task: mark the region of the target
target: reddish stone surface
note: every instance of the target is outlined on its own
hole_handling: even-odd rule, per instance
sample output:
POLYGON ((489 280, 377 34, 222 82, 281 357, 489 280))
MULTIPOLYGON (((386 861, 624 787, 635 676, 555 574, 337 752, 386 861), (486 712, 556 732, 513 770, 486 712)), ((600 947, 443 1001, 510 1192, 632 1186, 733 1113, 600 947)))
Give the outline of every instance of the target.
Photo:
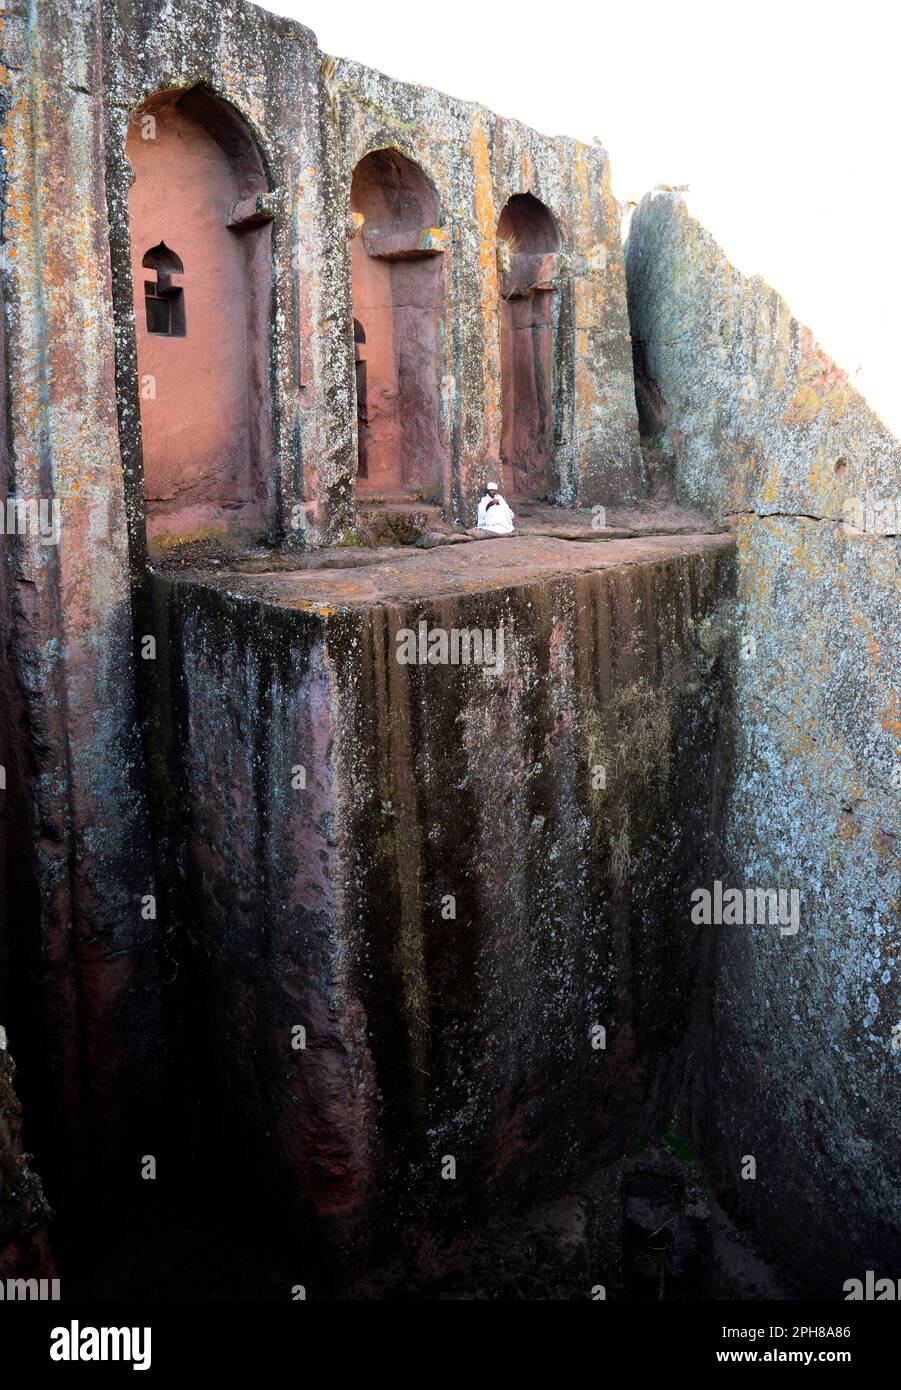
POLYGON ((365 363, 366 404, 359 417, 366 473, 357 468, 357 493, 362 497, 411 489, 430 489, 434 500, 443 500, 447 450, 440 435, 437 352, 437 327, 442 255, 418 251, 421 231, 437 221, 436 199, 421 170, 395 151, 386 150, 369 153, 354 169, 350 200, 352 212, 365 219, 351 246, 354 319, 364 335, 357 345, 357 362, 365 363))
MULTIPOLYGON (((189 955, 191 925, 166 911, 165 876, 173 870, 163 827, 169 806, 147 795, 148 775, 165 774, 166 719, 139 732, 139 709, 151 708, 169 678, 163 660, 138 655, 157 627, 144 587, 146 545, 259 528, 290 546, 348 539, 356 520, 351 205, 352 169, 387 142, 421 171, 432 201, 381 244, 390 273, 397 381, 411 390, 399 422, 400 482, 439 490, 447 525, 468 520, 486 468, 498 465, 501 432, 496 237, 498 209, 528 185, 555 211, 567 256, 563 324, 554 344, 560 446, 552 462, 562 495, 638 497, 644 487, 634 422, 615 210, 604 152, 547 137, 469 104, 324 57, 309 30, 240 1, 11 3, 2 27, 4 248, 2 488, 62 503, 60 544, 45 547, 33 536, 5 538, 3 560, 2 762, 7 768, 10 883, 9 990, 31 1123, 67 1181, 105 1166, 121 1179, 152 1112, 168 1051, 180 1040, 169 989, 162 1018, 160 954, 189 955), (164 243, 180 258, 169 288, 181 288, 185 336, 147 336, 143 259, 164 243), (594 368, 577 346, 576 320, 604 345, 604 400, 594 388, 576 401, 576 378, 594 381, 594 368), (156 141, 142 139, 142 115, 156 117, 156 141), (155 400, 141 394, 144 377, 155 377, 155 400)), ((263 1027, 268 1063, 250 1064, 256 1095, 325 1211, 360 1207, 370 1131, 354 1119, 370 1081, 355 1074, 360 1021, 352 1006, 320 1028, 336 1044, 310 1060, 309 1161, 297 1157, 297 1119, 270 1099, 293 988, 319 1021, 331 959, 310 916, 310 959, 322 962, 321 978, 297 981, 294 935, 247 986, 247 941, 210 956, 209 995, 254 1053, 247 998, 276 999, 263 1027), (326 1131, 339 1093, 347 1121, 336 1142, 326 1131), (330 1192, 321 1170, 338 1175, 330 1192)), ((265 851, 257 818, 262 742, 247 771, 248 874, 265 851)), ((299 831, 298 858, 332 851, 326 801, 315 830, 299 831)), ((218 725, 213 699, 196 727, 198 743, 218 725)), ((298 912, 316 897, 308 882, 290 902, 298 912)), ((198 844, 198 864, 212 878, 216 857, 198 844)), ((208 763, 201 781, 225 785, 223 769, 208 763)), ((303 700, 285 673, 298 721, 303 700)))
POLYGON ((245 216, 242 230, 228 224, 235 205, 255 201, 268 185, 252 136, 223 104, 197 90, 161 95, 146 103, 132 118, 126 149, 135 177, 129 196, 138 374, 140 383, 147 530, 149 542, 210 532, 265 530, 266 475, 271 459, 268 376, 271 241, 269 223, 245 216), (145 287, 156 284, 156 274, 141 263, 161 243, 177 256, 184 270, 167 278, 164 293, 178 292, 183 323, 177 335, 149 332, 145 287))
POLYGON ((498 221, 497 236, 507 245, 510 269, 501 275, 500 344, 503 422, 501 445, 505 489, 510 496, 540 497, 555 490, 551 467, 553 447, 553 331, 554 315, 553 291, 538 288, 548 260, 552 262, 559 245, 559 235, 549 211, 533 196, 521 193, 508 200, 498 221))
MULTIPOLYGON (((552 1195, 584 1163, 605 1162, 669 1122, 688 1076, 723 1192, 736 1191, 734 1154, 752 1114, 770 1177, 732 1202, 764 1223, 806 1290, 836 1290, 850 1249, 860 1269, 897 1258, 898 1189, 893 1166, 897 920, 896 542, 839 530, 844 500, 897 493, 898 446, 770 290, 743 279, 673 205, 635 215, 630 254, 643 415, 675 455, 678 496, 739 517, 739 600, 761 654, 731 686, 730 542, 686 517, 678 540, 614 512, 648 491, 637 435, 618 210, 603 149, 537 133, 475 105, 322 55, 310 31, 239 0, 8 0, 2 24, 3 288, 1 490, 62 505, 59 543, 4 536, 0 691, 10 908, 0 956, 41 1153, 69 1182, 87 1169, 130 1181, 169 1047, 186 1103, 152 1133, 180 1144, 186 1115, 215 1137, 245 1135, 285 1214, 303 1206, 372 1258, 373 1279, 395 1260, 432 1268, 493 1210, 552 1195), (781 950, 701 948, 686 926, 686 897, 718 832, 734 864, 817 883, 810 931, 781 950), (549 535, 463 543, 481 487, 504 457, 511 490, 609 507, 607 538, 588 540, 589 516, 557 513, 549 535), (502 674, 397 663, 397 633, 420 623, 505 629, 512 659, 502 674), (185 333, 162 342, 146 335, 143 257, 163 242, 179 257, 185 333), (208 570, 148 574, 145 542, 205 541, 214 532, 208 570), (508 270, 498 268, 501 209, 545 207, 556 235, 526 217, 508 270), (273 547, 234 567, 222 563, 224 533, 264 530, 273 547), (363 517, 356 505, 394 487, 434 494, 363 517), (741 742, 730 786, 719 715, 731 699, 741 742), (454 543, 429 552, 349 548, 363 537, 454 543), (135 143, 134 114, 159 115, 158 146, 135 143), (585 1043, 594 1020, 610 1026, 609 1054, 599 1059, 585 1043), (442 1185, 435 1167, 445 1153, 459 1157, 463 1183, 442 1185), (366 427, 366 479, 358 479, 355 418, 366 427), (609 758, 610 784, 597 796, 587 771, 609 758), (436 907, 450 891, 458 902, 453 924, 436 907), (139 685, 149 717, 138 736, 139 685)), ((0 1161, 14 1164, 0 1203, 0 1262, 45 1270, 44 1213, 8 1104, 0 1161)))
POLYGON ((353 565, 192 574, 174 570, 156 577, 158 637, 170 663, 175 716, 169 756, 181 818, 182 905, 209 962, 196 1006, 216 1060, 208 1083, 252 1143, 290 1211, 307 1202, 348 1256, 341 1279, 382 1288, 396 1262, 433 1274, 432 1240, 457 1243, 495 1200, 510 1206, 558 1191, 584 1161, 616 1157, 669 1110, 694 985, 692 936, 678 885, 701 872, 693 857, 704 838, 724 669, 693 637, 702 620, 712 632, 728 586, 730 537, 709 535, 578 542, 536 536, 357 556, 353 565), (494 678, 478 667, 408 667, 395 660, 398 632, 423 620, 446 629, 490 626, 506 631, 505 669, 494 678), (600 1065, 587 1040, 593 1020, 611 1028, 611 1050, 600 1065), (442 1154, 457 1155, 463 1183, 442 1184, 437 1169, 442 1154), (607 792, 591 789, 594 761, 610 766, 607 792), (291 1050, 292 1028, 307 1028, 307 1049, 291 1050), (455 920, 441 917, 445 893, 456 896, 455 920), (306 771, 302 789, 291 782, 298 765, 306 771))

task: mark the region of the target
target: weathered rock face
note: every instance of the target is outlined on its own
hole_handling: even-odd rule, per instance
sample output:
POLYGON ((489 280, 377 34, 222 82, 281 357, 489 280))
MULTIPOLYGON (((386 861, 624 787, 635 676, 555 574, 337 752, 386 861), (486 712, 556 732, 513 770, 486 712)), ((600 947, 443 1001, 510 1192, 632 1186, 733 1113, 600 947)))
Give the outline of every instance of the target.
MULTIPOLYGON (((141 150, 141 177, 148 180, 166 152, 140 126, 154 92, 188 91, 200 83, 242 119, 268 175, 272 262, 271 364, 272 468, 265 499, 268 533, 294 541, 332 539, 353 525, 357 440, 352 254, 370 273, 408 286, 397 293, 407 307, 387 346, 367 335, 363 358, 372 366, 373 464, 379 478, 379 430, 392 438, 389 406, 396 395, 408 401, 398 442, 413 451, 398 481, 428 477, 436 498, 456 517, 469 520, 487 470, 498 470, 505 412, 516 400, 502 391, 497 226, 508 199, 529 192, 543 203, 559 232, 559 254, 550 257, 541 291, 551 298, 548 352, 551 373, 548 471, 551 489, 566 501, 611 504, 644 496, 645 483, 638 445, 618 218, 605 152, 567 139, 546 137, 484 109, 320 54, 311 31, 235 0, 223 4, 200 0, 135 7, 107 0, 102 51, 105 111, 106 188, 113 242, 113 288, 118 334, 118 392, 136 552, 143 547, 140 418, 153 422, 154 403, 141 398, 136 370, 126 137, 141 150), (352 182, 356 167, 375 151, 387 151, 394 168, 409 159, 430 189, 434 225, 386 225, 391 202, 377 187, 367 213, 352 213, 352 182), (418 359, 408 387, 402 356, 411 326, 418 359), (429 423, 412 441, 405 439, 419 415, 429 423), (420 300, 429 317, 411 319, 410 303, 420 300)), ((156 345, 156 355, 191 354, 184 339, 156 345)), ((367 279, 358 263, 354 294, 365 304, 367 279)), ((178 279, 190 308, 190 276, 178 279)))
POLYGON ((150 900, 157 896, 138 718, 142 641, 150 626, 141 581, 148 539, 140 422, 183 392, 178 448, 170 414, 162 469, 147 468, 157 542, 167 513, 179 537, 239 521, 295 546, 335 538, 354 527, 355 432, 350 192, 354 166, 371 150, 387 147, 417 162, 435 192, 437 224, 414 250, 438 259, 433 369, 442 458, 438 501, 467 522, 486 467, 497 467, 502 427, 495 226, 509 196, 530 190, 544 201, 560 231, 560 254, 546 289, 554 304, 552 468, 561 498, 608 502, 638 498, 644 489, 631 389, 623 262, 604 151, 538 134, 472 106, 321 55, 311 31, 238 0, 10 1, 0 34, 3 216, 2 432, 0 486, 21 499, 59 503, 58 544, 32 532, 6 538, 0 598, 6 663, 0 695, 10 854, 18 869, 10 890, 9 956, 18 1036, 29 1036, 22 1069, 40 1085, 55 1132, 48 1148, 72 1174, 70 1142, 112 1154, 156 1092, 161 1063, 159 928, 150 900), (233 255, 220 294, 251 299, 246 349, 227 356, 230 380, 246 369, 249 402, 231 433, 242 435, 226 477, 203 486, 223 422, 205 399, 196 440, 211 445, 201 462, 189 458, 193 380, 159 355, 189 340, 174 334, 137 364, 135 278, 172 272, 167 263, 141 264, 166 238, 167 206, 182 216, 197 179, 174 176, 163 110, 179 103, 182 117, 216 104, 233 124, 211 122, 241 175, 252 141, 267 187, 214 179, 224 202, 221 225, 182 221, 190 251, 182 283, 157 288, 183 290, 187 335, 216 301, 216 269, 206 252, 233 235, 246 253, 245 276, 233 255), (153 212, 141 202, 153 179, 153 127, 139 118, 160 114, 159 223, 149 248, 131 246, 129 142, 142 141, 133 199, 142 229, 153 212), (259 275, 260 246, 271 262, 259 275))
POLYGON ((43 1193, 40 1181, 29 1165, 29 1156, 23 1150, 21 1138, 21 1107, 14 1088, 15 1067, 7 1048, 5 1030, 0 1026, 0 1278, 52 1278, 55 1272, 48 1242, 47 1225, 52 1214, 43 1193))
POLYGON ((206 956, 205 1004, 222 1090, 295 1204, 305 1197, 367 1261, 373 1286, 398 1264, 434 1275, 495 1209, 562 1192, 585 1163, 610 1160, 669 1120, 690 1049, 690 1004, 701 962, 685 903, 706 859, 727 663, 719 652, 728 631, 729 538, 685 536, 627 543, 522 539, 512 545, 467 545, 350 569, 156 578, 157 624, 175 717, 168 761, 175 769, 173 847, 183 867, 179 909, 206 956), (405 631, 421 624, 448 632, 476 627, 503 634, 503 664, 496 675, 484 665, 406 665, 396 659, 405 631), (291 1048, 296 1026, 306 1029, 306 1048, 291 1048))
POLYGON ((158 1031, 155 928, 141 917, 141 896, 154 891, 135 712, 132 620, 121 455, 117 429, 108 227, 102 173, 103 117, 99 35, 94 4, 32 5, 15 1, 4 8, 0 48, 3 128, 2 399, 5 426, 0 435, 0 499, 46 506, 44 536, 4 509, 0 725, 8 802, 10 959, 15 980, 6 1015, 18 1039, 21 1073, 40 1081, 45 1113, 30 1107, 31 1123, 47 1122, 49 1148, 73 1176, 85 1145, 111 1153, 127 1126, 134 1098, 151 1090, 158 1031), (60 508, 55 525, 49 499, 60 508))
MULTIPOLYGON (((237 0, 11 0, 2 25, 2 267, 0 497, 60 503, 57 534, 4 536, 0 734, 10 913, 0 932, 0 996, 15 1013, 45 1151, 70 1175, 103 1153, 123 1177, 125 1144, 143 1130, 174 1151, 196 1094, 246 1138, 284 1212, 309 1209, 345 1251, 344 1286, 372 1291, 446 1270, 493 1209, 555 1199, 587 1165, 618 1159, 693 1095, 696 1133, 723 1195, 807 1292, 833 1293, 862 1268, 897 1268, 901 1211, 892 1163, 901 1030, 897 989, 901 695, 894 656, 901 450, 772 292, 737 275, 674 198, 653 197, 635 215, 628 259, 642 416, 675 459, 679 498, 738 530, 737 613, 729 541, 708 534, 603 543, 558 536, 377 557, 346 549, 317 571, 299 548, 335 540, 445 541, 501 464, 522 492, 611 506, 644 498, 617 214, 603 150, 537 133, 476 106, 322 55, 310 31, 237 0), (690 893, 717 874, 736 886, 801 892, 799 934, 691 926, 690 893), (146 567, 149 498, 152 542, 266 531, 268 569, 152 574, 146 567), (429 628, 503 635, 501 665, 402 664, 397 636, 429 628), (167 1043, 192 1074, 184 1111, 149 1126, 167 1043), (191 362, 227 383, 233 415, 205 399, 191 440, 191 362), (155 300, 183 292, 178 333, 156 331, 176 308, 143 303, 143 271, 157 275, 155 300), (175 179, 173 149, 189 132, 195 162, 175 179), (245 327, 219 359, 211 351, 230 317, 245 327), (372 474, 360 483, 360 428, 370 428, 372 474), (739 1178, 745 1154, 757 1159, 755 1182, 739 1178), (227 476, 209 478, 228 438, 227 476), (728 650, 742 649, 732 696, 728 650)), ((43 1201, 22 1160, 9 1065, 0 1058, 0 1145, 24 1185, 0 1204, 0 1246, 42 1267, 43 1201)), ((677 1201, 678 1182, 631 1173, 634 1239, 677 1201)), ((684 1267, 702 1245, 685 1226, 684 1267)))
POLYGON ((774 292, 758 280, 744 280, 673 195, 647 198, 634 217, 627 251, 632 327, 664 405, 662 442, 675 454, 679 499, 730 517, 738 533, 738 631, 746 656, 737 666, 734 709, 735 763, 724 810, 722 879, 738 887, 798 887, 801 898, 800 930, 781 939, 771 928, 709 927, 718 933, 712 1064, 698 1117, 721 1193, 806 1292, 841 1297, 842 1282, 866 1268, 898 1269, 901 1198, 896 1163, 901 1049, 891 1046, 899 1025, 901 700, 897 654, 899 598, 898 542, 877 503, 901 497, 901 449, 774 292), (740 1179, 743 1154, 756 1156, 757 1180, 740 1179))
MULTIPOLYGON (((442 430, 450 445, 450 476, 444 485, 456 516, 469 517, 488 472, 500 466, 505 404, 518 399, 531 416, 530 397, 510 384, 502 391, 501 300, 516 289, 497 254, 498 224, 509 198, 529 192, 544 205, 557 225, 560 252, 547 258, 549 308, 551 388, 550 490, 567 502, 611 504, 644 496, 645 482, 637 443, 630 349, 625 309, 625 291, 617 207, 610 190, 608 160, 601 149, 546 135, 426 88, 401 83, 344 60, 326 67, 326 98, 336 124, 326 123, 330 166, 341 176, 334 195, 345 203, 344 180, 369 150, 396 146, 423 169, 437 192, 439 222, 450 234, 443 260, 439 307, 440 352, 436 367, 442 395, 442 430)), ((521 248, 515 260, 529 260, 526 235, 520 231, 521 248)), ((523 287, 538 284, 532 273, 523 287)))

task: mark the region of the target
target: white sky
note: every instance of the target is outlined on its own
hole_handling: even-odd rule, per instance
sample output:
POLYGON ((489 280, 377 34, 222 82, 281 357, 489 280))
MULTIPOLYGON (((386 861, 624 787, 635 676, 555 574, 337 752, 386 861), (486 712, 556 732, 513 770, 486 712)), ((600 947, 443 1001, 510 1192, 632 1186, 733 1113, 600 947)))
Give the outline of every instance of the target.
POLYGON ((637 200, 657 183, 690 185, 689 206, 743 272, 760 274, 779 291, 895 432, 901 434, 898 335, 901 331, 901 178, 901 6, 897 0, 752 0, 645 0, 613 6, 562 0, 491 3, 484 0, 268 0, 266 8, 299 20, 316 32, 321 49, 485 105, 548 132, 600 139, 610 153, 614 191, 621 200, 637 200))

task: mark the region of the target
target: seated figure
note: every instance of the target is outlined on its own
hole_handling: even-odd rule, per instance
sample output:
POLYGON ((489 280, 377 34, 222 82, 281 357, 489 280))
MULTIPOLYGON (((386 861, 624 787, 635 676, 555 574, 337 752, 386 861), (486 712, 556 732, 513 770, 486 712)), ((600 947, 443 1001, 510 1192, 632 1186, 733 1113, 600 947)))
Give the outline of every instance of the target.
POLYGON ((478 505, 476 530, 500 535, 508 535, 514 532, 514 513, 499 492, 497 482, 488 481, 485 492, 478 505))

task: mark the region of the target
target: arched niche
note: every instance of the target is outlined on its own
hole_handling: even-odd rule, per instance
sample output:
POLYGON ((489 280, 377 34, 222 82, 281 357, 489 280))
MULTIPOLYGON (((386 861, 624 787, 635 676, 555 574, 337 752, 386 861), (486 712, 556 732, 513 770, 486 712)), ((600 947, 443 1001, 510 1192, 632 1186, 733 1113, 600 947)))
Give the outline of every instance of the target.
POLYGON ((502 210, 497 227, 499 283, 502 416, 501 452, 505 491, 514 496, 539 497, 554 488, 553 463, 553 340, 554 296, 560 240, 556 223, 548 208, 530 193, 512 195, 502 210))
POLYGON ((271 449, 268 346, 271 281, 271 227, 266 210, 267 177, 255 139, 237 113, 202 86, 156 93, 135 112, 129 124, 126 151, 134 176, 128 195, 142 438, 146 526, 149 547, 207 535, 253 535, 265 530, 271 449))
POLYGON ((443 233, 437 225, 438 209, 434 191, 421 169, 394 149, 381 149, 364 156, 353 171, 350 201, 356 229, 351 248, 358 402, 357 495, 392 495, 418 489, 440 493, 445 449, 441 440, 437 357, 443 233), (365 400, 361 406, 360 390, 365 389, 365 400))

